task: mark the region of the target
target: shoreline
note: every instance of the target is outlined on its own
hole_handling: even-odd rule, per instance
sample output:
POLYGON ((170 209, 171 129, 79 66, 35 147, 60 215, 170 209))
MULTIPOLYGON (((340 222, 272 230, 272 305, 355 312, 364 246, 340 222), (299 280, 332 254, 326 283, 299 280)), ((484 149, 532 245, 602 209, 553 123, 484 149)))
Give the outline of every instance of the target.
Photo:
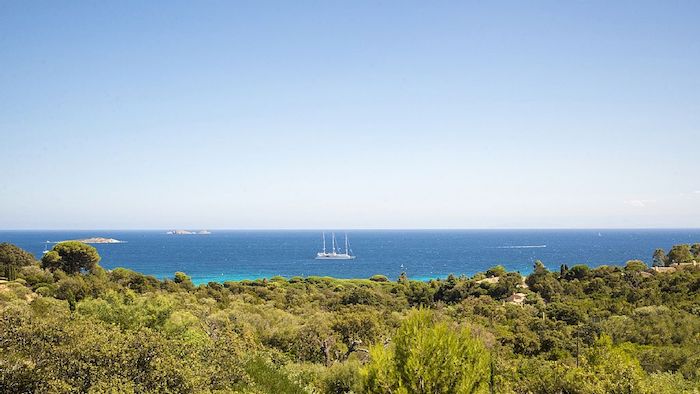
MULTIPOLYGON (((358 280, 368 280, 372 275, 368 277, 355 277, 349 278, 332 276, 310 275, 297 275, 290 277, 279 275, 274 275, 270 276, 266 275, 250 275, 240 274, 236 275, 209 276, 201 277, 189 276, 195 286, 205 285, 211 282, 222 284, 228 282, 233 282, 254 281, 264 279, 271 280, 272 278, 279 277, 283 278, 287 281, 294 277, 300 277, 305 279, 310 277, 329 278, 335 280, 347 280, 351 281, 358 280)), ((408 277, 409 281, 429 282, 432 280, 443 280, 450 276, 449 275, 431 277, 425 276, 408 277)), ((380 274, 375 274, 386 276, 391 282, 395 282, 397 279, 392 276, 380 274)), ((173 276, 157 276, 158 280, 169 279, 173 276)), ((453 274, 458 277, 462 275, 453 274)), ((468 277, 474 276, 464 274, 468 277)))

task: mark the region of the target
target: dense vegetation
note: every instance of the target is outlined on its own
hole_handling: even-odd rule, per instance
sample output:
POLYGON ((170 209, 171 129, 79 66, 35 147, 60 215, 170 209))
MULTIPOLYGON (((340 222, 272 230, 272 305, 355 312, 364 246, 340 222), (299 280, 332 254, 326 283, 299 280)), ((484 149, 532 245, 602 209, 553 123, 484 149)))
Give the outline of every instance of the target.
POLYGON ((163 281, 125 269, 103 270, 99 265, 99 257, 93 247, 77 243, 59 244, 39 262, 14 245, 0 244, 0 274, 10 280, 0 282, 0 392, 15 393, 363 393, 697 393, 700 383, 700 268, 689 263, 700 259, 698 247, 679 247, 670 253, 654 253, 662 266, 683 260, 688 266, 671 273, 650 272, 642 261, 630 261, 623 267, 562 266, 558 272, 551 272, 538 262, 527 278, 498 266, 471 278, 454 276, 429 282, 410 281, 403 274, 396 282, 379 275, 366 280, 344 280, 316 277, 230 282, 195 286, 183 272, 163 281), (522 292, 523 301, 511 296, 522 292))

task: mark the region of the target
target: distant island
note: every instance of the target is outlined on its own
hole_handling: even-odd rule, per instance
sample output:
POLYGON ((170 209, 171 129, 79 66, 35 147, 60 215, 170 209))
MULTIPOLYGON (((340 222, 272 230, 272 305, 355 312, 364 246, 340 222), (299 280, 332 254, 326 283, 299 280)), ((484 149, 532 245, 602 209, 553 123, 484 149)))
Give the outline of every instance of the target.
POLYGON ((206 230, 195 231, 185 230, 171 230, 166 232, 166 234, 171 235, 208 235, 212 233, 206 230))
POLYGON ((124 243, 127 241, 123 241, 111 238, 96 237, 92 237, 90 238, 80 239, 68 240, 57 242, 58 243, 62 242, 75 241, 84 243, 89 244, 107 244, 120 243, 124 243))

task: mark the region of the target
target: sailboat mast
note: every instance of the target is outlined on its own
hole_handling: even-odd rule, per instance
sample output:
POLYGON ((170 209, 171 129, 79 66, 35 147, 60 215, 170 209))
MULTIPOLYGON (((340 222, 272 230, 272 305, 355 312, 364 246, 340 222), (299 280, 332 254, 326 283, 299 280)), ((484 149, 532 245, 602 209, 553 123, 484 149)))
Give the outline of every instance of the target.
POLYGON ((326 254, 326 247, 325 232, 322 233, 323 241, 323 254, 326 254))
POLYGON ((347 234, 346 232, 345 235, 345 254, 348 255, 349 255, 348 239, 347 234))
POLYGON ((333 254, 336 254, 336 239, 334 231, 332 234, 332 242, 333 254))

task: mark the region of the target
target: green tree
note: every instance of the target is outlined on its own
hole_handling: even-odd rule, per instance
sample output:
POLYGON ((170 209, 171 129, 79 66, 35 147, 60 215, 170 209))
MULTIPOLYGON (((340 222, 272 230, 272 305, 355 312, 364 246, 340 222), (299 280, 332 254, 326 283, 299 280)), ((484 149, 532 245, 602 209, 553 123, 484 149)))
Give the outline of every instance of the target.
POLYGON ((503 276, 507 273, 506 272, 505 268, 501 265, 497 265, 488 269, 486 272, 486 276, 489 277, 499 277, 503 276))
POLYGON ((554 276, 544 265, 541 261, 537 260, 535 263, 533 273, 527 277, 526 282, 530 289, 531 290, 540 294, 545 300, 550 301, 558 297, 558 295, 562 293, 562 287, 558 280, 554 276))
POLYGON ((678 245, 674 245, 671 249, 668 254, 668 265, 673 264, 688 263, 692 261, 693 257, 690 250, 690 246, 687 244, 682 244, 678 245))
POLYGON ((683 375, 679 373, 663 372, 661 373, 652 373, 643 381, 641 389, 642 392, 652 394, 660 394, 695 393, 694 388, 692 383, 683 379, 683 375))
POLYGON ((182 287, 186 289, 190 290, 194 288, 194 285, 190 277, 183 272, 176 272, 173 281, 182 287))
POLYGON ((666 254, 664 250, 660 248, 659 248, 654 251, 653 256, 653 262, 654 266, 665 266, 667 262, 667 258, 666 254))
POLYGON ((179 272, 179 271, 175 273, 174 278, 174 282, 179 284, 182 283, 190 282, 191 281, 190 277, 183 272, 179 272))
POLYGON ((566 279, 571 280, 575 279, 582 280, 586 279, 590 275, 590 270, 588 266, 580 264, 572 266, 566 275, 566 279))
POLYGON ((648 269, 647 265, 642 261, 640 260, 628 260, 625 266, 625 271, 632 272, 637 272, 644 271, 648 269))
POLYGON ((432 314, 425 310, 414 311, 402 324, 393 340, 393 347, 387 348, 380 344, 373 347, 370 352, 372 360, 363 371, 366 393, 405 393, 428 394, 452 393, 459 394, 484 393, 488 391, 490 356, 482 342, 474 338, 468 329, 456 330, 450 328, 447 324, 434 322, 432 314))
POLYGON ((569 270, 569 269, 568 265, 564 264, 560 265, 560 278, 565 278, 569 270))
POLYGON ((42 257, 41 264, 42 268, 47 269, 53 271, 61 268, 62 264, 61 256, 55 251, 51 250, 42 257))
POLYGON ((338 313, 331 327, 334 331, 338 333, 341 339, 348 349, 348 354, 358 349, 358 347, 371 343, 378 339, 381 333, 380 316, 372 312, 368 309, 351 309, 338 313))
POLYGON ((7 278, 8 280, 13 281, 17 279, 17 267, 13 265, 5 265, 4 268, 4 274, 7 278))
POLYGON ((690 250, 693 256, 697 258, 699 258, 700 256, 700 243, 694 243, 690 248, 690 250))
POLYGON ((519 273, 515 272, 510 272, 499 277, 499 281, 496 283, 490 286, 489 293, 493 298, 500 299, 508 297, 517 291, 517 287, 522 284, 522 277, 519 273))
POLYGON ((408 301, 410 305, 419 306, 428 306, 432 304, 434 296, 434 290, 428 283, 417 281, 411 281, 409 287, 409 288, 406 292, 406 296, 408 301))
POLYGON ((534 279, 540 277, 546 276, 549 272, 547 268, 545 266, 540 260, 536 260, 533 267, 533 272, 530 276, 529 278, 533 278, 534 279))
POLYGON ((91 272, 97 268, 100 260, 100 256, 95 248, 82 242, 72 241, 57 243, 53 249, 42 258, 42 267, 52 270, 59 269, 68 274, 77 274, 84 270, 91 272))
POLYGON ((585 369, 574 369, 566 377, 569 388, 564 392, 602 393, 619 394, 638 393, 642 392, 641 384, 644 378, 644 373, 637 359, 623 348, 614 346, 610 337, 603 334, 595 343, 593 347, 587 352, 585 369))
POLYGON ((35 264, 36 260, 32 254, 20 248, 15 245, 8 243, 0 243, 0 266, 5 265, 17 267, 27 266, 35 264))

